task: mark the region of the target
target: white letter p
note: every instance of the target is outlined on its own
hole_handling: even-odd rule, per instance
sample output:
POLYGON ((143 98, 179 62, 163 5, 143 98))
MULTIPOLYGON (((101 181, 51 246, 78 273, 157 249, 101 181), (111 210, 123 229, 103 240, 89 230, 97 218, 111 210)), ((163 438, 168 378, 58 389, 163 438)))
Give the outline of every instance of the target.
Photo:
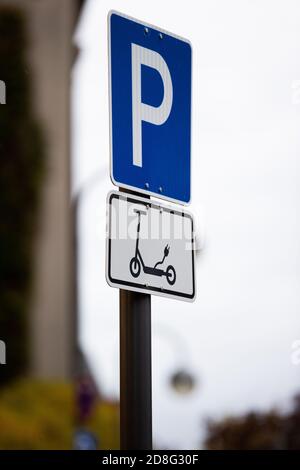
POLYGON ((171 77, 168 66, 160 54, 154 51, 132 43, 131 45, 132 67, 132 121, 133 143, 133 165, 142 167, 142 121, 148 122, 157 125, 163 124, 168 118, 172 107, 173 97, 173 89, 171 77), (151 106, 142 102, 141 91, 141 65, 145 65, 158 71, 162 79, 164 88, 164 95, 161 104, 157 107, 151 106))

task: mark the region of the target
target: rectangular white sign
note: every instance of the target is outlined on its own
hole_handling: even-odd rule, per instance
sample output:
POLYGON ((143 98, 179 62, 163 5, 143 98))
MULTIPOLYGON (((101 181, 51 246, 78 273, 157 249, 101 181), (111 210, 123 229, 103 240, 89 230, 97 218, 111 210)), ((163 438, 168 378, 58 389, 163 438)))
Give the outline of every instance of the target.
POLYGON ((121 192, 109 192, 107 201, 109 209, 107 243, 106 278, 110 286, 119 288, 191 301, 195 299, 194 248, 194 225, 192 216, 189 212, 174 208, 152 200, 121 192))

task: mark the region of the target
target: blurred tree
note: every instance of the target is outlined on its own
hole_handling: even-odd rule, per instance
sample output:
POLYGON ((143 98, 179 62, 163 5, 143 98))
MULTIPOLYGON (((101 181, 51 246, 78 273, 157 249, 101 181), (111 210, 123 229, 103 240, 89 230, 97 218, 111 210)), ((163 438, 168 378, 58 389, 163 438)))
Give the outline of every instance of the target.
POLYGON ((0 155, 1 159, 0 182, 1 191, 0 206, 0 337, 7 345, 7 365, 1 369, 0 384, 25 371, 28 357, 27 350, 27 322, 31 277, 33 236, 37 217, 37 208, 44 169, 44 159, 41 132, 33 116, 29 83, 30 79, 26 59, 26 51, 27 39, 25 29, 25 19, 19 10, 8 7, 0 7, 0 79, 6 83, 6 104, 0 107, 0 155))
MULTIPOLYGON (((0 391, 0 450, 60 450, 72 448, 74 433, 74 416, 75 398, 73 386, 66 383, 25 380, 18 380, 3 387, 0 391)), ((118 402, 97 400, 92 414, 86 422, 86 428, 96 436, 100 449, 119 449, 119 407, 118 402)))
POLYGON ((290 450, 300 450, 300 393, 294 397, 294 404, 293 411, 286 417, 285 422, 285 427, 284 432, 286 448, 290 450))
POLYGON ((300 449, 300 394, 295 398, 293 408, 291 412, 285 415, 281 414, 276 411, 272 411, 265 413, 256 413, 252 412, 240 417, 229 417, 219 422, 213 421, 209 421, 207 425, 207 437, 205 443, 206 448, 212 450, 293 450, 300 449))

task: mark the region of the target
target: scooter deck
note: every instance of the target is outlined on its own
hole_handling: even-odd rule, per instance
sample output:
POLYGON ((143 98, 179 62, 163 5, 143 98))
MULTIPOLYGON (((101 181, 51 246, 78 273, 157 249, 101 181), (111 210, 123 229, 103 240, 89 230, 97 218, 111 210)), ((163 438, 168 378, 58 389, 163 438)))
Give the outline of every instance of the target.
POLYGON ((146 274, 150 274, 158 276, 162 276, 165 275, 165 271, 164 270, 151 267, 144 266, 143 269, 146 274))

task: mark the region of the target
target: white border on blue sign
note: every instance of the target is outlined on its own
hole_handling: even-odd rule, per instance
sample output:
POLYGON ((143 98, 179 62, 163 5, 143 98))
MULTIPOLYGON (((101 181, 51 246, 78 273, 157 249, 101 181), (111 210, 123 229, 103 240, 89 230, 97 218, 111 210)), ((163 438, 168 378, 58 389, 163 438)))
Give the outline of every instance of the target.
MULTIPOLYGON (((190 144, 190 198, 188 202, 183 201, 171 198, 162 194, 149 191, 133 186, 118 182, 114 179, 113 172, 113 166, 112 162, 113 156, 112 129, 112 105, 111 82, 111 41, 110 20, 112 15, 115 14, 155 30, 159 33, 165 34, 185 42, 188 43, 193 53, 191 42, 187 39, 163 29, 152 25, 152 24, 139 20, 130 16, 114 10, 110 10, 107 17, 108 25, 108 79, 109 101, 109 137, 110 147, 109 151, 110 155, 110 177, 112 182, 115 186, 123 188, 147 195, 155 197, 175 203, 186 206, 190 205, 192 198, 191 196, 192 192, 191 170, 192 166, 192 98, 191 101, 191 121, 190 144)), ((191 75, 191 96, 193 96, 192 87, 193 86, 192 73, 191 75)), ((193 64, 191 61, 191 73, 193 69, 193 64)))

